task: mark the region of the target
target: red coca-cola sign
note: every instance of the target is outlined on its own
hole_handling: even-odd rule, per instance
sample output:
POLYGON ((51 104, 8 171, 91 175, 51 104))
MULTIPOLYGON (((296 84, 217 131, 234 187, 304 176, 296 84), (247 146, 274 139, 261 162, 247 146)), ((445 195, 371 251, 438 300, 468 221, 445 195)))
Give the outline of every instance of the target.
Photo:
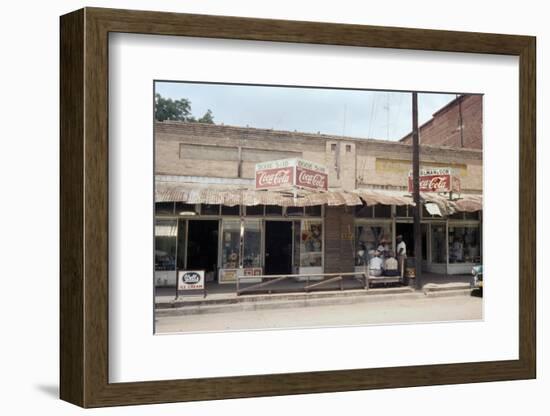
MULTIPOLYGON (((460 192, 460 184, 459 179, 450 174, 432 174, 428 175, 419 175, 419 187, 420 192, 435 192, 439 193, 460 192)), ((414 189, 412 176, 409 176, 408 181, 408 190, 412 193, 414 189)))
POLYGON ((296 186, 310 189, 319 190, 328 190, 328 175, 325 173, 303 168, 297 165, 296 172, 296 186))
POLYGON ((293 182, 294 174, 294 167, 290 166, 291 167, 277 168, 268 169, 260 170, 256 171, 256 189, 286 188, 287 187, 292 186, 293 182))

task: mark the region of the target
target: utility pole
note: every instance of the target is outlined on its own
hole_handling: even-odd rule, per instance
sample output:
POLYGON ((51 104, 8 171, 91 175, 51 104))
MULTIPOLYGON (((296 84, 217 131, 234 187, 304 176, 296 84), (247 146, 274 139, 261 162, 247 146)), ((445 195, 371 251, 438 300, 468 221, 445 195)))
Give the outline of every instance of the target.
POLYGON ((412 118, 413 130, 412 134, 413 152, 413 199, 415 204, 413 212, 414 214, 414 242, 415 264, 415 271, 416 289, 422 289, 422 243, 421 220, 421 211, 422 207, 420 199, 420 185, 419 176, 420 156, 418 122, 418 103, 417 92, 412 92, 412 118))

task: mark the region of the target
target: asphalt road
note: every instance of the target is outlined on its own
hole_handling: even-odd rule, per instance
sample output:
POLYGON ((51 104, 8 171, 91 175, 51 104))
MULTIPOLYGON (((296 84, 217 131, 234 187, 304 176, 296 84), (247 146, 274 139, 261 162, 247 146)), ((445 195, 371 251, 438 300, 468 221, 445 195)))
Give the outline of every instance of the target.
POLYGON ((352 304, 315 306, 296 308, 243 311, 180 316, 160 317, 156 319, 156 333, 193 332, 199 332, 287 328, 295 328, 332 326, 404 323, 467 320, 482 320, 482 298, 473 296, 452 296, 450 297, 436 297, 393 299, 381 302, 373 302, 365 301, 352 304))

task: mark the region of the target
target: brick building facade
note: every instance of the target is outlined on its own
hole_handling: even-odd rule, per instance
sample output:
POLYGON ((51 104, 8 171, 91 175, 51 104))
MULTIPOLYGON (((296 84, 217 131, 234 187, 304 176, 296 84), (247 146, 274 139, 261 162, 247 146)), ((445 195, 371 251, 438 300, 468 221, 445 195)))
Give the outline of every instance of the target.
MULTIPOLYGON (((432 118, 419 127, 419 141, 421 145, 428 145, 443 146, 459 148, 482 149, 482 133, 483 117, 482 106, 483 96, 478 94, 470 95, 461 95, 433 114, 432 118)), ((412 137, 410 133, 400 140, 401 143, 412 144, 412 137)))
MULTIPOLYGON (((175 283, 174 270, 205 269, 209 278, 220 283, 234 282, 235 276, 242 273, 289 274, 348 272, 364 268, 370 251, 380 245, 395 250, 397 234, 402 234, 407 242, 409 258, 414 255, 412 244, 412 199, 406 189, 412 158, 412 148, 408 143, 197 123, 163 122, 155 124, 156 247, 156 285, 175 283), (255 190, 255 167, 256 163, 293 158, 304 159, 326 167, 328 175, 328 191, 297 196, 280 192, 255 190)), ((481 236, 482 152, 478 149, 452 149, 442 146, 424 145, 421 154, 421 168, 452 168, 460 178, 462 185, 462 199, 450 202, 444 195, 423 194, 427 205, 435 205, 436 212, 423 209, 423 263, 428 271, 443 273, 462 273, 478 261, 481 253, 481 236), (469 244, 467 252, 451 257, 453 235, 469 244)))

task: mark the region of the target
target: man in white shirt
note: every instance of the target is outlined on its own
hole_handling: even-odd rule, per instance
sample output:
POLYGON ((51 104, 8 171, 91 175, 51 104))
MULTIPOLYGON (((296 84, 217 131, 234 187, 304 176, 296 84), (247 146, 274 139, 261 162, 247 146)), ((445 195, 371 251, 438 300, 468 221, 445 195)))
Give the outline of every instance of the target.
POLYGON ((381 276, 382 274, 383 265, 383 261, 380 257, 380 253, 377 251, 375 251, 373 257, 370 259, 369 264, 369 274, 372 276, 381 276))
POLYGON ((407 253, 406 244, 403 239, 402 235, 397 235, 396 239, 397 241, 397 257, 400 269, 405 266, 404 265, 405 261, 407 257, 407 253))

